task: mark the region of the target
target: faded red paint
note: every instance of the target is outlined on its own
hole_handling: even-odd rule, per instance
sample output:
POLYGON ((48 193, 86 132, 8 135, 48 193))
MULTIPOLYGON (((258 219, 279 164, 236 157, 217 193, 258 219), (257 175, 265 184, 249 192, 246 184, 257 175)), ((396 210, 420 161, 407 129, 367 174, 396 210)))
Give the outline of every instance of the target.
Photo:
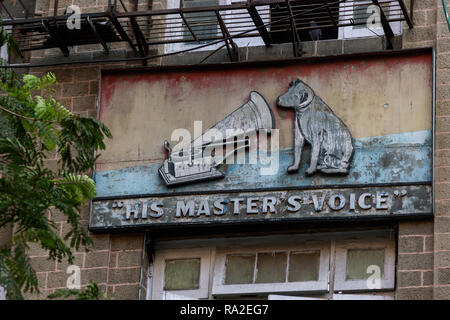
MULTIPOLYGON (((268 84, 278 86, 283 90, 287 87, 289 82, 293 80, 293 76, 302 78, 314 76, 318 78, 320 82, 326 83, 335 73, 343 73, 350 79, 354 73, 366 72, 370 79, 372 70, 386 74, 386 81, 389 81, 389 71, 398 69, 402 65, 414 64, 432 66, 431 55, 427 54, 392 57, 376 57, 325 62, 315 63, 293 63, 289 65, 278 66, 275 60, 272 66, 225 66, 221 69, 207 70, 202 69, 185 71, 181 70, 153 71, 145 72, 103 75, 101 81, 101 100, 99 114, 100 120, 105 107, 110 106, 110 100, 117 87, 124 84, 131 86, 142 81, 152 83, 164 81, 166 85, 165 97, 166 101, 176 101, 183 97, 182 82, 190 83, 199 95, 211 88, 224 90, 227 95, 243 95, 243 102, 248 96, 248 91, 241 89, 246 88, 257 91, 261 87, 267 86, 268 84)), ((293 113, 275 108, 271 109, 279 114, 281 118, 293 118, 293 113)), ((274 108, 274 101, 267 102, 274 108)), ((430 84, 432 73, 430 72, 430 84)))

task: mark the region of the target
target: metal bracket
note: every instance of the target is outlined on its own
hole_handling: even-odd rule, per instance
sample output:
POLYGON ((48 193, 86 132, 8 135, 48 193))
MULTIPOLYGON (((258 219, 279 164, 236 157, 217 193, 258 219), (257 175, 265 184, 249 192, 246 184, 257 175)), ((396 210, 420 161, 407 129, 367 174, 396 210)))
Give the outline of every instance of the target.
POLYGON ((393 49, 392 39, 394 36, 394 34, 391 27, 390 26, 382 7, 379 2, 378 0, 372 0, 373 4, 379 7, 380 11, 380 17, 382 25, 387 42, 387 49, 391 50, 392 49, 393 49))
POLYGON ((222 18, 218 10, 216 10, 215 13, 217 18, 224 38, 225 38, 225 42, 228 52, 230 59, 230 61, 238 61, 239 59, 238 47, 237 46, 230 37, 230 35, 222 18))
POLYGON ((94 24, 88 16, 87 15, 86 20, 92 31, 94 33, 98 40, 101 44, 106 54, 109 54, 109 48, 107 44, 98 32, 94 24))
POLYGON ((250 0, 248 0, 247 3, 247 10, 255 25, 258 29, 258 31, 266 46, 270 46, 273 42, 272 38, 265 25, 257 10, 250 0))
POLYGON ((41 20, 43 25, 45 29, 50 35, 54 41, 55 41, 65 57, 68 57, 70 53, 68 48, 64 43, 60 37, 57 31, 57 28, 53 28, 50 24, 48 20, 41 20))
POLYGON ((301 42, 296 25, 295 20, 295 19, 292 8, 290 4, 290 0, 286 0, 287 7, 291 18, 292 39, 292 41, 294 57, 298 57, 301 56, 300 47, 300 42, 301 42))

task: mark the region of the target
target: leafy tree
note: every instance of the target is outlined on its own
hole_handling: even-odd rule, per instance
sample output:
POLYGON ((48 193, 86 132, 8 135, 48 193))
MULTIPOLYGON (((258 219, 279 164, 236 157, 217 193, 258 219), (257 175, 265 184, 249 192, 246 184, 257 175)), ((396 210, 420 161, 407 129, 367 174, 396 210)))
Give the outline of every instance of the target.
POLYGON ((48 296, 49 299, 62 298, 69 298, 73 297, 75 301, 76 300, 99 300, 101 296, 105 300, 110 300, 110 299, 105 292, 100 292, 98 285, 95 281, 91 281, 86 287, 86 288, 82 290, 70 289, 61 289, 56 291, 48 296))
MULTIPOLYGON (((13 226, 13 233, 10 243, 0 248, 0 285, 7 290, 7 299, 23 299, 22 292, 38 292, 38 281, 27 253, 30 243, 34 243, 48 252, 49 259, 61 262, 64 258, 73 264, 74 257, 72 249, 87 248, 92 242, 85 229, 80 223, 80 210, 87 200, 92 198, 96 195, 95 183, 85 174, 91 171, 98 156, 95 152, 105 148, 104 139, 112 137, 107 127, 94 118, 84 118, 72 113, 52 98, 53 86, 56 82, 55 76, 49 73, 41 77, 27 74, 20 79, 10 68, 4 67, 0 71, 0 233, 6 226, 13 226), (66 217, 71 229, 64 238, 60 237, 56 225, 49 217, 49 211, 57 209, 66 217), (49 169, 45 161, 49 154, 57 154, 58 164, 57 169, 49 169)), ((7 44, 11 53, 18 50, 12 38, 1 27, 0 34, 0 46, 7 44)), ((1 66, 7 66, 6 61, 0 61, 1 66)))

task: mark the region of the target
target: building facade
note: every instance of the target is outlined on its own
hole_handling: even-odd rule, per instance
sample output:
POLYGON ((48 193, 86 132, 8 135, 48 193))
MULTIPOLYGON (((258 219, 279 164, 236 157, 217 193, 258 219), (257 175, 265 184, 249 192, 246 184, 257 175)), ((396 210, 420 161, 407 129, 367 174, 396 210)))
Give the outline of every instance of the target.
MULTIPOLYGON (((75 265, 80 267, 82 286, 93 280, 113 299, 219 299, 230 298, 293 299, 450 299, 449 131, 450 107, 449 86, 450 34, 440 0, 402 1, 337 1, 328 6, 321 1, 274 2, 171 1, 124 1, 124 7, 108 0, 76 1, 36 0, 33 19, 45 26, 45 41, 18 36, 29 64, 20 69, 38 76, 53 71, 58 81, 55 99, 78 115, 97 117, 109 127, 113 135, 95 168, 98 197, 83 210, 83 220, 94 242, 92 250, 76 252, 75 265), (69 45, 62 31, 43 18, 66 15, 70 4, 81 8, 81 30, 94 26, 91 40, 69 45), (383 8, 379 24, 372 29, 365 22, 376 13, 376 2, 383 8), (117 41, 102 28, 103 20, 115 26, 117 41), (198 139, 221 144, 209 151, 198 139), (250 21, 251 27, 239 25, 240 20, 250 21)), ((29 253, 38 276, 41 294, 26 297, 43 299, 56 289, 66 288, 68 264, 48 260, 45 251, 33 247, 29 253)), ((64 217, 53 211, 52 216, 63 236, 68 230, 64 217)), ((9 23, 14 28, 35 27, 17 20, 9 23)), ((57 159, 47 159, 49 167, 56 166, 57 159)))

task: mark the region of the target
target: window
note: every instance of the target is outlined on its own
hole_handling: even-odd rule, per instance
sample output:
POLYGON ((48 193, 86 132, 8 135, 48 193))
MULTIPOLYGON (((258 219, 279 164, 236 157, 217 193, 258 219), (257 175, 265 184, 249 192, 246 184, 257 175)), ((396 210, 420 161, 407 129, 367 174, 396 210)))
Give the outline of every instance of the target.
MULTIPOLYGON (((208 13, 186 13, 185 18, 191 27, 194 33, 198 34, 199 38, 212 37, 219 35, 221 31, 216 15, 208 13)), ((230 19, 236 19, 240 22, 228 30, 232 35, 248 30, 249 22, 254 27, 250 16, 246 10, 229 10, 220 12, 226 25, 230 19)), ((243 0, 168 0, 167 5, 168 9, 183 7, 202 7, 223 5, 227 5, 246 2, 243 0)), ((187 40, 192 40, 193 37, 189 29, 186 27, 181 18, 171 18, 171 23, 165 32, 167 39, 175 38, 180 35, 187 40)), ((165 44, 165 52, 173 52, 192 48, 212 41, 210 40, 200 40, 199 42, 169 43, 165 44)), ((264 45, 263 40, 258 37, 244 37, 232 39, 238 47, 251 46, 257 46, 264 45)), ((257 9, 261 16, 264 23, 269 22, 268 10, 268 6, 259 6, 257 9)), ((222 46, 224 42, 198 49, 200 51, 214 50, 222 46)))
MULTIPOLYGON (((354 1, 348 1, 342 4, 339 9, 340 23, 345 24, 352 20, 357 24, 352 26, 341 27, 339 31, 339 38, 343 39, 365 37, 384 36, 384 31, 379 18, 375 19, 377 12, 373 2, 368 0, 356 0, 354 1), (373 27, 368 28, 368 23, 373 27)), ((401 9, 398 3, 393 3, 387 0, 379 0, 387 19, 392 20, 401 18, 401 9)), ((402 33, 401 20, 389 23, 395 35, 399 35, 402 33)))
MULTIPOLYGON (((324 0, 300 0, 298 1, 290 1, 290 5, 295 19, 296 26, 298 30, 298 34, 301 41, 308 41, 334 39, 338 39, 338 28, 330 25, 330 14, 335 21, 338 21, 339 15, 339 9, 338 5, 330 6, 329 11, 324 6, 324 0), (319 27, 316 30, 311 28, 315 26, 319 27)), ((274 4, 270 6, 271 25, 270 30, 271 36, 275 43, 284 43, 292 41, 292 37, 291 20, 286 18, 290 16, 287 4, 274 4)))
MULTIPOLYGON (((9 56, 7 46, 5 43, 0 49, 0 56, 4 61, 8 63, 9 61, 9 56)), ((4 30, 8 33, 12 32, 11 31, 11 26, 4 26, 4 30)))
MULTIPOLYGON (((218 25, 216 16, 210 12, 206 12, 202 13, 201 12, 197 13, 186 13, 185 16, 186 20, 191 27, 193 32, 198 36, 202 38, 206 38, 216 36, 218 31, 218 25)), ((219 0, 181 0, 181 3, 184 8, 200 7, 211 6, 219 6, 219 0)), ((193 39, 192 35, 188 28, 183 24, 183 39, 193 39)), ((205 43, 209 41, 201 41, 198 43, 205 43)))
POLYGON ((334 284, 335 290, 340 291, 355 291, 366 290, 369 286, 376 290, 387 289, 394 289, 395 270, 391 267, 395 262, 395 254, 394 245, 392 242, 381 240, 376 240, 369 242, 354 241, 348 240, 340 243, 336 248, 336 272, 334 284), (379 277, 379 283, 372 281, 370 277, 379 277))
MULTIPOLYGON (((295 22, 300 41, 361 38, 384 36, 384 31, 382 27, 380 18, 376 15, 380 10, 369 0, 351 0, 338 4, 333 4, 326 8, 323 0, 290 0, 290 6, 295 17, 295 22)), ((257 10, 264 24, 271 23, 267 28, 273 43, 288 43, 292 41, 292 28, 289 9, 286 3, 277 3, 275 4, 256 6, 257 10)), ((215 37, 222 35, 216 16, 211 12, 197 13, 185 14, 185 18, 191 26, 193 32, 199 34, 199 38, 210 36, 215 37)), ((231 35, 235 35, 241 32, 250 30, 256 27, 246 9, 221 11, 221 15, 231 35)), ((387 19, 391 21, 389 24, 395 35, 400 35, 402 31, 402 22, 395 20, 400 20, 403 16, 401 8, 398 2, 389 0, 379 0, 387 19)), ((180 0, 168 0, 168 8, 191 7, 225 5, 246 2, 241 0, 180 0)), ((181 19, 173 17, 166 31, 167 39, 181 39, 192 40, 193 36, 181 19)), ((207 43, 208 39, 204 39, 197 42, 173 43, 166 44, 165 51, 170 52, 194 48, 200 44, 207 43)), ((261 46, 265 44, 260 37, 233 38, 238 47, 255 46, 261 46)), ((220 48, 223 42, 198 49, 199 50, 214 50, 220 48)))
POLYGON ((159 252, 155 259, 154 268, 154 272, 155 276, 153 282, 152 299, 172 299, 179 296, 201 299, 208 298, 208 291, 210 260, 210 249, 192 249, 188 250, 172 250, 159 252))
POLYGON ((328 286, 329 246, 325 245, 281 247, 270 250, 257 251, 249 249, 233 250, 217 250, 216 259, 212 295, 235 294, 251 294, 258 293, 304 291, 327 292, 328 286))
POLYGON ((161 248, 155 248, 155 259, 153 265, 154 277, 149 285, 152 289, 151 299, 179 299, 183 297, 191 299, 217 299, 257 297, 264 299, 290 300, 305 299, 393 299, 395 286, 395 242, 389 231, 368 231, 359 233, 308 236, 302 235, 253 237, 228 239, 188 240, 170 241, 160 244, 161 248), (205 247, 200 249, 192 249, 192 247, 205 247))

